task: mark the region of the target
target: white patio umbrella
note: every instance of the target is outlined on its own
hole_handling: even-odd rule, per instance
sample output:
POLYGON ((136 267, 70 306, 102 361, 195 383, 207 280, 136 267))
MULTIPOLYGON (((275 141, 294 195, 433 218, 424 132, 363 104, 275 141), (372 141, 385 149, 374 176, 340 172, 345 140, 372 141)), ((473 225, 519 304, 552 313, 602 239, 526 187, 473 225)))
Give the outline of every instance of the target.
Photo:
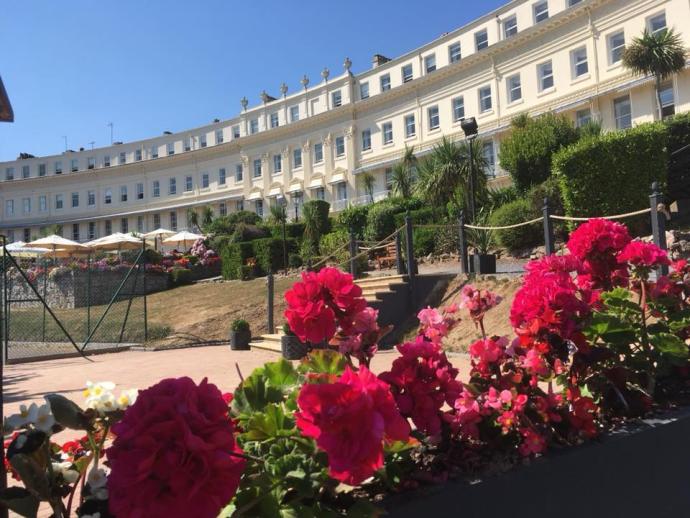
POLYGON ((87 247, 75 241, 67 239, 54 234, 33 241, 24 245, 25 248, 47 248, 50 250, 45 254, 51 257, 67 257, 74 254, 83 253, 88 253, 90 249, 87 247))
POLYGON ((162 245, 162 240, 166 237, 174 235, 175 233, 174 231, 162 228, 160 228, 144 234, 143 233, 143 237, 148 240, 153 240, 154 244, 154 247, 157 251, 159 239, 162 245))
MULTIPOLYGON (((7 251, 14 257, 19 257, 23 258, 34 257, 44 254, 50 251, 49 249, 45 248, 30 248, 26 247, 26 243, 22 241, 18 241, 7 245, 6 246, 7 251)), ((4 250, 0 251, 0 252, 4 253, 4 250)))
POLYGON ((178 244, 182 243, 185 251, 187 247, 187 242, 194 243, 196 240, 205 238, 205 236, 187 231, 181 231, 174 235, 163 240, 162 243, 167 244, 178 244))
POLYGON ((109 250, 136 249, 142 247, 142 240, 135 237, 129 234, 119 233, 120 232, 102 237, 86 243, 86 246, 98 250, 109 250))

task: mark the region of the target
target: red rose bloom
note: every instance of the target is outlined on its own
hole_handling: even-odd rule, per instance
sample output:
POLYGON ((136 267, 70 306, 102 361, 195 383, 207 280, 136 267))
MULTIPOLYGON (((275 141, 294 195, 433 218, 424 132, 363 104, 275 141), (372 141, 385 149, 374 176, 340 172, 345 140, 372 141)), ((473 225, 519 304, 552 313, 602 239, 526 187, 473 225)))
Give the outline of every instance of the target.
POLYGON ((383 465, 383 441, 407 440, 410 432, 409 424, 399 413, 388 385, 380 380, 364 366, 357 373, 348 367, 339 379, 326 383, 303 385, 298 396, 299 411, 295 414, 297 426, 305 436, 315 439, 317 446, 327 453, 330 477, 348 484, 356 485, 370 477, 383 465))
POLYGON ((110 512, 119 518, 215 518, 223 507, 233 498, 246 462, 232 453, 241 452, 235 442, 226 404, 219 389, 205 379, 198 386, 189 377, 174 379, 166 379, 139 393, 136 403, 127 409, 121 421, 112 427, 117 439, 106 452, 112 471, 108 478, 110 512))

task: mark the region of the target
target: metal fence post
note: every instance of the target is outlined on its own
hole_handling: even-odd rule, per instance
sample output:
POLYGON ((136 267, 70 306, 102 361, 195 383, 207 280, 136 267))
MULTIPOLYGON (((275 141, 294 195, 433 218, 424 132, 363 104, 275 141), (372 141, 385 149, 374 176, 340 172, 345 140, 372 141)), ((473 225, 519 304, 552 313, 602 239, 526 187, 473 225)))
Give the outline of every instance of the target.
POLYGON ((405 274, 405 268, 402 255, 402 250, 401 233, 397 232, 395 236, 396 265, 397 273, 399 275, 405 274))
MULTIPOLYGON (((655 244, 663 250, 667 250, 666 232, 666 207, 664 203, 663 195, 660 191, 658 182, 652 183, 652 192, 650 196, 651 219, 653 238, 655 244)), ((662 265, 659 269, 660 275, 667 275, 669 271, 668 265, 662 265)))
POLYGON ((355 258, 357 254, 357 243, 355 234, 352 228, 350 230, 349 236, 350 240, 349 244, 350 264, 350 272, 354 279, 357 277, 356 260, 355 258))
POLYGON ((550 212, 549 201, 548 197, 544 198, 543 213, 544 238, 545 242, 545 255, 551 255, 555 253, 555 240, 553 228, 553 223, 550 216, 550 212))
POLYGON ((267 277, 267 325, 269 334, 273 334, 275 330, 274 323, 274 278, 273 273, 269 270, 267 277))
POLYGON ((470 274, 469 266, 467 248, 467 243, 465 231, 465 217, 464 210, 461 210, 459 215, 458 222, 459 227, 458 234, 459 241, 458 242, 458 248, 461 270, 462 274, 470 274))
MULTIPOLYGON (((2 262, 1 266, 2 270, 2 294, 0 294, 0 324, 1 330, 0 341, 2 345, 2 358, 0 362, 0 422, 4 422, 4 392, 3 388, 4 374, 4 366, 6 362, 8 345, 7 340, 5 314, 6 314, 4 305, 6 300, 5 283, 6 279, 5 272, 7 267, 6 248, 6 237, 0 234, 0 242, 2 254, 1 258, 2 262)), ((7 487, 7 475, 5 467, 5 455, 4 440, 0 446, 0 491, 4 491, 7 487)), ((3 506, 0 510, 0 518, 8 518, 8 510, 3 506)))
POLYGON ((416 272, 413 243, 413 231, 412 220, 408 211, 405 217, 406 245, 407 272, 412 305, 414 306, 415 288, 415 278, 416 272))
POLYGON ((145 238, 142 238, 142 243, 143 253, 142 257, 143 261, 143 301, 144 335, 144 342, 148 341, 148 319, 147 296, 147 284, 146 269, 147 263, 145 238))

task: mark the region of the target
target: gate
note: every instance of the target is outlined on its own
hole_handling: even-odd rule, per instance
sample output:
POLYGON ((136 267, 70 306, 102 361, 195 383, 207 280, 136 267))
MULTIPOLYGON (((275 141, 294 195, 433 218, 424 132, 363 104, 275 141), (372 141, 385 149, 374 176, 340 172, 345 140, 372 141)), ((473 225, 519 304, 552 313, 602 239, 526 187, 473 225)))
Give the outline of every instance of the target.
POLYGON ((92 258, 59 262, 54 258, 28 257, 19 249, 7 250, 4 236, 0 236, 0 336, 3 358, 9 363, 117 351, 145 341, 148 337, 146 292, 151 288, 147 286, 146 257, 144 248, 126 253, 124 261, 113 257, 96 260, 92 258))

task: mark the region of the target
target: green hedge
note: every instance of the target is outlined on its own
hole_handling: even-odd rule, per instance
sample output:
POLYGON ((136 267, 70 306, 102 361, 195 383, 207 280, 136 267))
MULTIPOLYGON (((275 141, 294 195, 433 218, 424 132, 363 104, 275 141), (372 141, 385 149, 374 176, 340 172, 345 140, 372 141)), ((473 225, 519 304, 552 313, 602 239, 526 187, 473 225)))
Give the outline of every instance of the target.
MULTIPOLYGON (((427 207, 415 210, 409 212, 413 224, 417 225, 420 224, 433 224, 440 223, 444 219, 444 215, 443 211, 432 207, 427 207)), ((399 228, 405 224, 406 211, 395 215, 394 219, 396 228, 399 228)))
POLYGON ((252 242, 241 242, 237 243, 231 243, 227 245, 220 251, 220 255, 222 264, 222 275, 224 279, 237 279, 241 267, 245 265, 246 260, 254 256, 252 242))
MULTIPOLYGON (((266 238, 252 241, 251 244, 257 263, 258 274, 263 275, 267 274, 269 270, 273 272, 276 272, 286 267, 284 263, 283 240, 274 238, 266 238)), ((287 254, 297 251, 297 245, 296 240, 289 237, 286 241, 287 254)))
POLYGON ((394 205, 384 203, 372 205, 367 216, 367 223, 365 231, 365 239, 373 241, 379 241, 385 238, 394 232, 396 228, 395 216, 400 210, 394 205))
POLYGON ((367 218, 370 207, 371 206, 363 205, 361 206, 352 206, 339 213, 336 220, 336 228, 339 230, 343 230, 349 233, 350 229, 352 229, 359 240, 364 238, 367 221, 367 218))
MULTIPOLYGON (((511 250, 517 250, 543 244, 544 237, 543 232, 543 226, 540 222, 531 225, 510 229, 496 231, 496 239, 501 246, 511 250)), ((521 198, 512 202, 505 204, 494 211, 489 218, 490 226, 508 226, 524 222, 538 217, 540 213, 536 212, 529 201, 523 198, 521 198)))
POLYGON ((193 278, 191 269, 181 268, 174 268, 171 272, 171 280, 174 286, 180 286, 184 285, 191 284, 193 278))
POLYGON ((430 228, 414 228, 413 233, 413 246, 415 257, 419 258, 420 257, 426 256, 436 251, 436 232, 430 228))
POLYGON ((554 173, 558 179, 563 198, 564 209, 567 215, 580 217, 603 216, 629 212, 647 208, 649 204, 650 185, 654 180, 665 184, 668 159, 667 153, 668 133, 664 123, 649 123, 629 130, 609 133, 593 138, 586 138, 558 152, 553 159, 554 173))
MULTIPOLYGON (((673 200, 686 198, 690 197, 689 187, 690 183, 690 150, 686 149, 685 151, 678 153, 670 158, 668 173, 668 191, 669 197, 673 200)), ((668 148, 670 154, 684 147, 690 145, 690 113, 683 113, 670 118, 665 121, 668 133, 668 148)))
MULTIPOLYGON (((297 222, 295 223, 286 223, 286 235, 288 238, 301 239, 304 233, 305 226, 304 223, 297 222)), ((282 239, 282 224, 278 224, 271 227, 271 236, 278 239, 282 239)))
POLYGON ((303 208, 303 213, 312 213, 314 217, 314 222, 316 226, 315 230, 321 235, 322 235, 330 231, 330 222, 329 217, 330 205, 328 202, 321 200, 311 200, 304 203, 303 208))

